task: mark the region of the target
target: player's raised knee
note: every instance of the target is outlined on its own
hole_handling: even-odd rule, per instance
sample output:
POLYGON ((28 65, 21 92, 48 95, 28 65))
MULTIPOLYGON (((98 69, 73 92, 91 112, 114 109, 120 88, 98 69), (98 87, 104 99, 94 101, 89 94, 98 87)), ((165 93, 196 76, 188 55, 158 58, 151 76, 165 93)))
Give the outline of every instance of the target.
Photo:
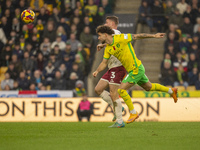
POLYGON ((96 85, 95 89, 95 93, 99 95, 104 91, 100 90, 96 85))

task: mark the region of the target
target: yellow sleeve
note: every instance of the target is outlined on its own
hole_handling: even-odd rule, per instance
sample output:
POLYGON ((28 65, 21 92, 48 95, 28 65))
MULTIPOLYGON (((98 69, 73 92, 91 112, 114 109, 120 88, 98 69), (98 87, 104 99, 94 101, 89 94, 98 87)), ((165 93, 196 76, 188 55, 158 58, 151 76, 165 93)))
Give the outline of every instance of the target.
POLYGON ((120 35, 116 35, 114 36, 114 40, 112 41, 117 42, 123 42, 127 43, 132 41, 132 34, 118 34, 120 35))
POLYGON ((105 59, 109 59, 111 55, 112 54, 108 53, 108 48, 106 47, 104 51, 104 55, 103 58, 105 59))

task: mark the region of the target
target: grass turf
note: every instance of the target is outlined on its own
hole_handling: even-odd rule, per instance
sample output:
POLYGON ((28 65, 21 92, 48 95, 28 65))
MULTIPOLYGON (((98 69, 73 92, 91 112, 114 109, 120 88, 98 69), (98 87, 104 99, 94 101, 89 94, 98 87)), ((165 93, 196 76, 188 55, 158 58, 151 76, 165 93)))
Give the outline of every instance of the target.
POLYGON ((51 150, 58 150, 62 149, 69 150, 110 150, 127 149, 150 150, 159 150, 164 149, 169 150, 191 150, 200 149, 200 122, 178 122, 180 123, 172 122, 174 123, 166 122, 135 122, 130 124, 126 124, 125 128, 107 128, 113 123, 107 123, 103 122, 99 123, 93 122, 58 122, 54 123, 50 122, 43 123, 0 123, 0 150, 8 150, 12 149, 17 150, 21 150, 25 149, 32 150, 40 150, 46 149, 51 150))

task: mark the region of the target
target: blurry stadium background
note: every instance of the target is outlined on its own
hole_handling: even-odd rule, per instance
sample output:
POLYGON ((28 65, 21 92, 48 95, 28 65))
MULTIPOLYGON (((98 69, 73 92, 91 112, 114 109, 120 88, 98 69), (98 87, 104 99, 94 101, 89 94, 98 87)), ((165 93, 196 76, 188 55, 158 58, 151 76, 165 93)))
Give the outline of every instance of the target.
MULTIPOLYGON (((162 122, 200 122, 200 12, 200 0, 79 0, 0 0, 0 100, 0 122, 78 122, 77 110, 84 94, 88 95, 88 101, 92 104, 92 113, 90 119, 91 122, 110 122, 113 116, 112 108, 99 98, 94 92, 94 88, 105 71, 99 74, 97 78, 93 78, 92 73, 97 67, 103 58, 103 51, 97 52, 95 47, 98 43, 97 36, 95 32, 96 27, 104 23, 107 15, 115 15, 119 17, 119 22, 118 29, 123 33, 149 33, 166 32, 166 37, 162 39, 148 39, 135 41, 132 43, 138 58, 142 61, 146 70, 146 74, 149 78, 151 82, 157 82, 169 87, 178 87, 178 102, 175 104, 168 94, 160 92, 146 92, 136 85, 128 91, 132 98, 134 105, 140 116, 137 122, 149 121, 162 122), (34 22, 29 24, 24 24, 20 17, 20 13, 25 9, 32 9, 36 14, 36 18, 34 22)), ((2 140, 8 129, 6 126, 12 128, 12 124, 7 123, 1 130, 2 134, 2 140)), ((129 115, 127 106, 123 103, 125 110, 122 114, 125 121, 129 115)), ((99 125, 97 129, 107 127, 108 123, 103 125, 99 125)), ((181 147, 179 142, 179 148, 183 149, 188 147, 181 147)), ((82 121, 88 121, 84 117, 82 121)), ((147 131, 141 131, 140 135, 147 131)), ((152 136, 158 136, 153 133, 152 136)), ((198 146, 190 149, 196 149, 198 146)), ((200 137, 196 135, 197 139, 200 137)))

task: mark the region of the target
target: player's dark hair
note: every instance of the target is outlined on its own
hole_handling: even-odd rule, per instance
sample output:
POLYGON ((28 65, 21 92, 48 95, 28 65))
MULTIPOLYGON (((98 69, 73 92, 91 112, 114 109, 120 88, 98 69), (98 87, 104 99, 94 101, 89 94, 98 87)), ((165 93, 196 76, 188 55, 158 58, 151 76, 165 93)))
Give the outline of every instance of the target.
POLYGON ((109 26, 101 25, 97 27, 96 32, 97 33, 108 33, 106 34, 110 35, 114 34, 114 32, 109 26))
POLYGON ((107 16, 106 19, 108 19, 112 21, 117 25, 119 24, 119 20, 117 16, 107 16))

